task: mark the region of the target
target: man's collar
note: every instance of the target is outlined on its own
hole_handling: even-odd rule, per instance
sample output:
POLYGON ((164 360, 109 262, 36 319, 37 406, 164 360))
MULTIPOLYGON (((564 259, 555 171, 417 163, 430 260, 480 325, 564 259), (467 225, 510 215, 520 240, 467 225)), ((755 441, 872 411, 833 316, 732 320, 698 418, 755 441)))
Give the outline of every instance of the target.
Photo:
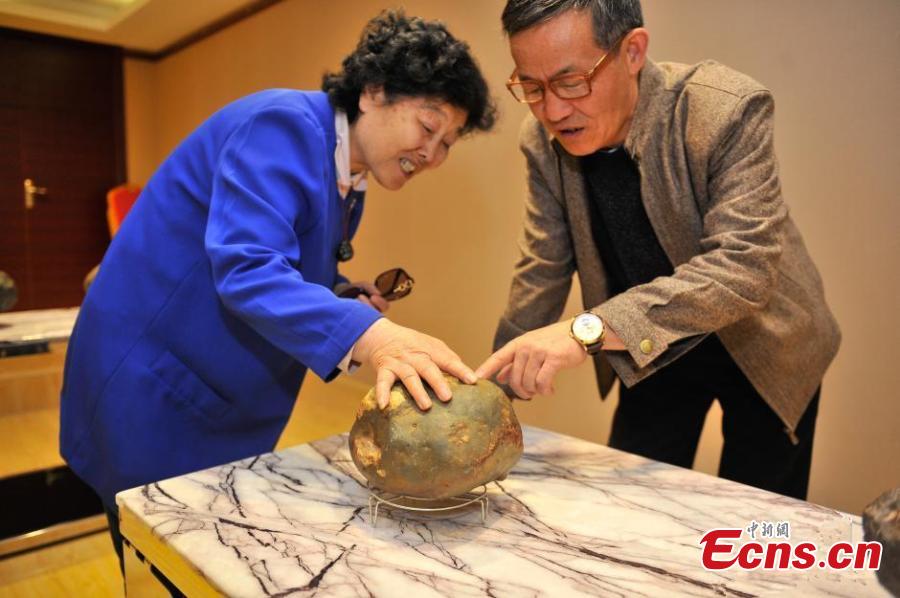
POLYGON ((665 77, 663 72, 655 62, 647 58, 639 76, 639 82, 638 101, 624 145, 633 156, 636 150, 643 145, 651 108, 659 99, 659 94, 665 90, 665 77))

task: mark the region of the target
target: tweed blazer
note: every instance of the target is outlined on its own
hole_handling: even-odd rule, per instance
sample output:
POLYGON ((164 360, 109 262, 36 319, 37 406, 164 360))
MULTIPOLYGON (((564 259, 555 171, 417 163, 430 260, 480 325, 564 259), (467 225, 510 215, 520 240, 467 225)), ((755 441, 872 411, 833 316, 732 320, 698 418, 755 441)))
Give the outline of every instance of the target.
POLYGON ((579 159, 567 153, 530 114, 522 125, 519 145, 527 160, 528 186, 523 230, 508 305, 496 332, 495 349, 524 332, 559 321, 575 272, 580 281, 584 306, 596 312, 622 339, 628 351, 606 351, 594 358, 602 396, 609 390, 616 375, 628 387, 668 365, 711 333, 716 333, 736 363, 792 433, 840 346, 840 330, 826 303, 821 278, 783 201, 773 143, 773 101, 770 92, 751 78, 711 61, 690 65, 647 61, 640 75, 638 104, 624 145, 641 172, 641 197, 651 224, 675 271, 610 298, 607 277, 592 233, 589 206, 579 159))

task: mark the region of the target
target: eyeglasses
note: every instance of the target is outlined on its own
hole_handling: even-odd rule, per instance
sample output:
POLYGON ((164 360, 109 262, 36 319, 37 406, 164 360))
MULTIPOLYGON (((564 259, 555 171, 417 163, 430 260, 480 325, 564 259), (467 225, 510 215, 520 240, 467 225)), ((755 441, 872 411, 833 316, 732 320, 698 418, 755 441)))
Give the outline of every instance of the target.
MULTIPOLYGON (((612 47, 609 51, 602 55, 596 63, 589 71, 582 73, 568 73, 550 79, 547 84, 552 92, 561 99, 576 99, 588 96, 592 92, 591 81, 597 71, 611 53, 615 52, 625 36, 623 35, 612 47)), ((545 86, 542 82, 533 80, 521 81, 515 80, 515 70, 507 82, 506 86, 515 99, 521 103, 532 104, 543 100, 545 95, 545 86)))
MULTIPOLYGON (((376 278, 374 283, 381 296, 388 301, 392 301, 400 299, 406 296, 412 291, 415 281, 406 271, 401 268, 393 268, 382 273, 376 278)), ((369 295, 364 289, 356 286, 351 286, 339 293, 338 296, 342 298, 355 298, 362 294, 369 295)))

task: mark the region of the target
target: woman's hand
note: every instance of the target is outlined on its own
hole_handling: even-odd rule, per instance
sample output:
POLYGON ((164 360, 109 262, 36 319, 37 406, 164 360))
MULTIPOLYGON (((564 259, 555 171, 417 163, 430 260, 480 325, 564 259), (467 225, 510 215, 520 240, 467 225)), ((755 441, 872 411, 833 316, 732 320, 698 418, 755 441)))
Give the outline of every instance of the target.
POLYGON ((389 302, 383 298, 376 286, 371 282, 355 282, 351 285, 363 289, 365 292, 359 295, 356 299, 361 302, 372 307, 382 313, 386 312, 390 306, 389 302))
POLYGON ((394 323, 382 317, 372 325, 357 341, 353 356, 354 361, 371 364, 376 371, 376 401, 380 408, 388 407, 390 391, 395 381, 400 380, 410 393, 419 407, 424 410, 430 409, 432 403, 423 385, 423 381, 430 385, 440 400, 446 402, 452 398, 450 388, 443 376, 442 370, 471 385, 477 382, 477 378, 472 370, 462 362, 459 356, 438 339, 394 323))

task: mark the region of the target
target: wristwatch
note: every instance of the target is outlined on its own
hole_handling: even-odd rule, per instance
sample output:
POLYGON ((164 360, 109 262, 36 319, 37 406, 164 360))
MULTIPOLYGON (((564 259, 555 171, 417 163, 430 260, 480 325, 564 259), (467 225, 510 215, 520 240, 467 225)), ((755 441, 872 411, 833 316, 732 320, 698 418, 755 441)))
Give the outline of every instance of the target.
POLYGON ((570 336, 581 344, 585 350, 589 355, 593 355, 599 352, 603 345, 605 338, 605 327, 601 318, 597 315, 588 310, 575 316, 571 323, 570 332, 570 336))

